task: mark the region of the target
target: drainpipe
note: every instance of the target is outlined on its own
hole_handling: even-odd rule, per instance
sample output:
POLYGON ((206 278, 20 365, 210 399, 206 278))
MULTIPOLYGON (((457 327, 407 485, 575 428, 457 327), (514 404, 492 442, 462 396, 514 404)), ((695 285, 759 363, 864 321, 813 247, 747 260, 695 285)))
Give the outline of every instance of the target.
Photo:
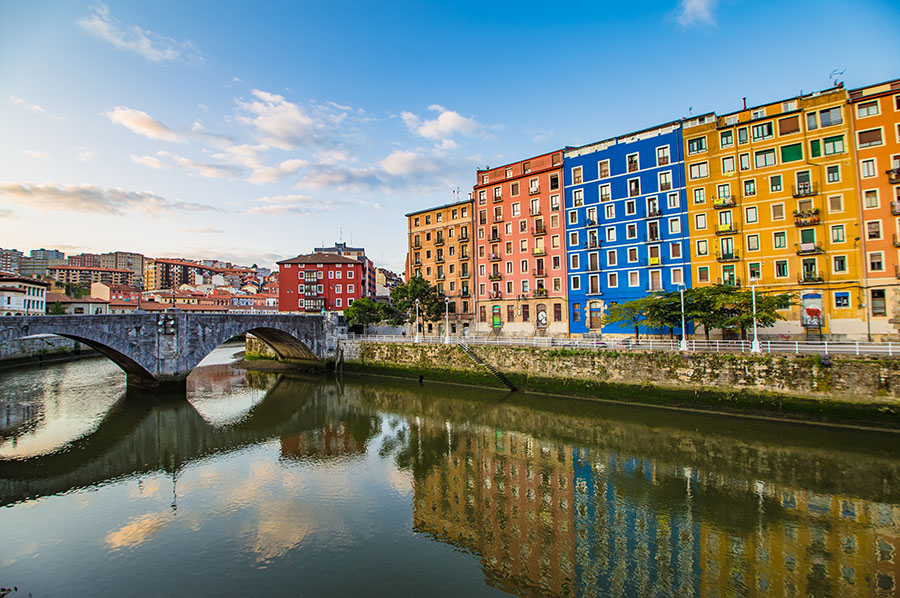
POLYGON ((866 236, 864 230, 859 225, 863 220, 863 203, 859 172, 859 163, 855 124, 855 119, 853 113, 853 105, 848 93, 848 101, 851 139, 847 141, 851 143, 853 150, 853 167, 854 179, 857 189, 858 214, 857 223, 858 236, 860 240, 861 258, 859 261, 859 265, 862 269, 863 288, 862 289, 864 298, 863 305, 865 309, 865 316, 867 331, 867 342, 872 342, 870 309, 869 300, 869 285, 867 264, 865 260, 866 256, 866 236))

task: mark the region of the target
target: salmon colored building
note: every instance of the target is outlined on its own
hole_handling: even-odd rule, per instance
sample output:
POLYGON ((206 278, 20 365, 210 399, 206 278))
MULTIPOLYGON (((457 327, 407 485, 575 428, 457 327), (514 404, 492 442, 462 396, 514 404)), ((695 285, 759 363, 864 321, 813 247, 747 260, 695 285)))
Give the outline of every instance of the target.
POLYGON ((859 187, 861 247, 864 267, 860 272, 865 290, 867 337, 871 340, 897 340, 900 321, 900 291, 897 286, 900 275, 900 200, 900 78, 895 80, 851 90, 850 97, 859 187))
POLYGON ((363 262, 334 254, 317 253, 304 255, 278 262, 279 268, 279 312, 308 312, 341 311, 363 296, 363 262))
POLYGON ((507 336, 564 335, 568 333, 565 227, 563 219, 563 149, 497 168, 477 171, 477 181, 473 191, 475 218, 475 252, 476 332, 507 336))

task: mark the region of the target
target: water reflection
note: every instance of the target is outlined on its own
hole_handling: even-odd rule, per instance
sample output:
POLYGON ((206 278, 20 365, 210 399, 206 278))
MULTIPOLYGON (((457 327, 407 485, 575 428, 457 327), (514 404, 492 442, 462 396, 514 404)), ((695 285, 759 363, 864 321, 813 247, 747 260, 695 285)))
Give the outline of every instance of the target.
POLYGON ((90 587, 90 594, 143 593, 282 593, 302 574, 306 590, 319 596, 358 593, 363 579, 367 593, 470 595, 500 591, 525 596, 897 596, 900 556, 900 463, 895 435, 762 423, 483 391, 363 379, 287 378, 239 372, 219 363, 191 380, 189 400, 160 401, 140 395, 81 397, 81 407, 47 409, 66 395, 19 377, 16 389, 30 384, 41 391, 3 396, 17 414, 30 404, 41 417, 10 416, 4 429, 6 458, 0 464, 0 528, 10 531, 0 551, 0 578, 20 577, 48 594, 68 593, 74 580, 114 568, 108 588, 90 587), (44 426, 89 421, 104 404, 109 408, 88 430, 69 425, 73 437, 54 436, 59 450, 19 449, 44 426), (142 592, 133 580, 155 574, 165 566, 173 584, 142 592), (173 562, 169 552, 197 555, 192 563, 173 562))

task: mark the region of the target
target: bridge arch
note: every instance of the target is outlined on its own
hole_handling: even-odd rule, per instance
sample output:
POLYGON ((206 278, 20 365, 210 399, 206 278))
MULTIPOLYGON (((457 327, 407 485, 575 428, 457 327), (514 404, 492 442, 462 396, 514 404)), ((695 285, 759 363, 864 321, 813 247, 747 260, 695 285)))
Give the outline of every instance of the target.
POLYGON ((192 370, 208 355, 220 345, 230 339, 241 334, 250 333, 269 345, 280 359, 300 360, 309 361, 320 359, 316 353, 302 340, 298 338, 293 334, 273 325, 251 326, 244 324, 236 323, 218 328, 215 334, 206 334, 203 339, 192 351, 188 353, 185 360, 187 369, 192 370))

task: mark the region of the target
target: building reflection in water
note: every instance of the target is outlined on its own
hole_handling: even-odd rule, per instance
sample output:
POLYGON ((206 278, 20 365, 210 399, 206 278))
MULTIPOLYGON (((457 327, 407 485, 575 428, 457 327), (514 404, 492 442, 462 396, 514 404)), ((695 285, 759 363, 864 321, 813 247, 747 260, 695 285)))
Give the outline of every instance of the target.
POLYGON ((900 557, 900 506, 798 489, 760 481, 739 479, 632 455, 543 441, 526 434, 476 426, 459 426, 416 418, 410 422, 408 454, 397 456, 401 466, 408 465, 414 472, 414 530, 478 554, 487 582, 513 594, 576 596, 896 596, 900 557))

